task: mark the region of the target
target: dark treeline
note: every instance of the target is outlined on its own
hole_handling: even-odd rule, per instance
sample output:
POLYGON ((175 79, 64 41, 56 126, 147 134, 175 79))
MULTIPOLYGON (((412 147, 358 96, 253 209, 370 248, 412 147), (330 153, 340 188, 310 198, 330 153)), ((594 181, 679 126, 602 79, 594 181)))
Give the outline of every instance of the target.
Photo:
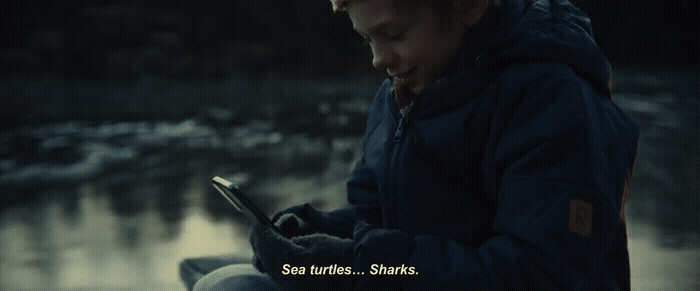
POLYGON ((295 74, 334 74, 340 68, 351 68, 368 54, 360 44, 359 37, 354 35, 348 17, 331 14, 328 0, 280 1, 214 0, 201 2, 157 0, 127 1, 30 1, 16 1, 0 11, 0 29, 3 36, 0 45, 0 62, 4 71, 23 74, 50 73, 99 79, 129 79, 144 73, 189 78, 193 77, 216 78, 237 70, 254 74, 264 74, 273 71, 295 74))
MULTIPOLYGON (((316 75, 335 75, 346 72, 370 72, 368 49, 361 46, 346 15, 331 13, 328 0, 280 1, 216 0, 198 2, 179 0, 93 0, 28 0, 7 2, 0 11, 0 73, 27 75, 47 74, 92 79, 132 79, 146 73, 179 78, 220 78, 236 71, 260 76, 270 73, 316 75)), ((572 0, 591 16, 597 40, 614 65, 640 64, 656 66, 693 67, 698 65, 698 1, 674 2, 618 0, 572 0)))
POLYGON ((700 14, 700 6, 698 1, 663 1, 643 0, 639 1, 627 0, 571 0, 589 14, 597 40, 613 64, 626 65, 636 64, 655 65, 661 65, 665 67, 697 67, 700 62, 700 38, 697 33, 700 29, 698 18, 700 14))

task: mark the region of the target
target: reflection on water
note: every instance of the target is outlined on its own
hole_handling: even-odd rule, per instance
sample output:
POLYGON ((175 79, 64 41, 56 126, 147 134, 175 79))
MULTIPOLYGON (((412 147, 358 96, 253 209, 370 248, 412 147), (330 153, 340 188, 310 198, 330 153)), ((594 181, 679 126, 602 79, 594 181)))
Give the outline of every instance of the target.
POLYGON ((3 290, 23 289, 40 290, 50 286, 59 289, 78 289, 93 290, 97 288, 139 290, 177 290, 182 288, 177 279, 176 266, 182 258, 207 254, 223 254, 229 252, 250 254, 245 237, 245 228, 235 227, 232 221, 213 223, 201 209, 191 208, 177 226, 169 225, 154 207, 145 207, 142 212, 132 216, 119 216, 112 211, 108 199, 99 196, 91 186, 84 186, 79 189, 80 198, 79 205, 80 213, 68 215, 59 203, 51 202, 35 207, 19 207, 3 210, 0 234, 0 267, 3 271, 0 280, 3 290))
POLYGON ((668 233, 657 226, 632 220, 628 226, 630 259, 633 290, 697 290, 700 285, 700 248, 697 244, 684 247, 668 247, 663 242, 668 233))
POLYGON ((627 71, 619 74, 619 87, 614 94, 614 100, 640 124, 640 140, 637 163, 632 184, 630 188, 631 195, 628 207, 628 215, 648 223, 657 224, 662 235, 661 243, 668 246, 696 246, 700 245, 700 176, 700 79, 697 72, 681 73, 657 72, 653 74, 627 71))
MULTIPOLYGON (((361 130, 369 99, 336 98, 334 102, 311 106, 293 116, 273 105, 268 118, 247 120, 232 127, 196 119, 179 122, 65 123, 8 130, 0 136, 0 289, 81 289, 178 290, 184 288, 178 277, 178 262, 187 257, 230 254, 250 255, 251 251, 246 238, 248 226, 207 182, 213 175, 228 177, 255 198, 268 213, 308 201, 319 207, 331 209, 343 204, 344 179, 349 175, 351 164, 359 155, 361 130)), ((634 289, 697 289, 700 267, 698 193, 700 156, 698 149, 699 100, 692 82, 697 74, 640 74, 633 71, 620 71, 614 99, 643 126, 637 166, 628 208, 632 278, 634 289)))

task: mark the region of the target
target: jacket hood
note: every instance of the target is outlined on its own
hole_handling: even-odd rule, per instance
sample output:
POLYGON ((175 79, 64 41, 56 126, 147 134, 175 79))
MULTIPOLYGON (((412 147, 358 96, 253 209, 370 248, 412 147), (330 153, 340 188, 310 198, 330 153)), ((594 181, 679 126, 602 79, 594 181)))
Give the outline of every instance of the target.
POLYGON ((567 64, 578 74, 589 81, 597 88, 608 88, 611 72, 610 65, 602 52, 595 42, 589 18, 578 8, 566 0, 500 0, 500 5, 495 6, 493 18, 498 19, 497 26, 490 28, 488 22, 475 29, 471 34, 483 34, 475 37, 485 39, 481 47, 467 54, 477 54, 474 60, 482 66, 486 65, 490 66, 501 67, 514 63, 531 62, 558 62, 567 64))
MULTIPOLYGON (((589 18, 579 9, 566 0, 491 0, 493 6, 483 19, 467 32, 460 57, 455 63, 454 73, 449 73, 434 84, 425 88, 420 94, 411 112, 419 112, 425 116, 431 116, 450 108, 464 104, 472 99, 463 96, 474 96, 483 89, 509 65, 520 63, 539 63, 552 62, 566 64, 578 75, 591 83, 594 88, 610 97, 609 85, 611 73, 610 65, 594 40, 589 18)), ((394 116, 400 116, 397 108, 394 116)))

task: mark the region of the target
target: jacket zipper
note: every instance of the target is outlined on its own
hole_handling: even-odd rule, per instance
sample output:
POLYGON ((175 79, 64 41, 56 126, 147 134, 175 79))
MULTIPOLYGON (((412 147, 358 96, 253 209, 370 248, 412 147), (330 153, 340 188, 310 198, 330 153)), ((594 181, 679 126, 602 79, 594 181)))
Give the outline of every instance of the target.
POLYGON ((393 173, 400 143, 401 139, 403 135, 404 129, 406 123, 405 118, 402 117, 399 121, 399 124, 395 132, 393 139, 394 146, 391 158, 390 167, 393 173))
MULTIPOLYGON (((399 121, 398 126, 393 137, 393 148, 388 170, 389 170, 389 177, 388 182, 391 183, 393 191, 390 191, 386 207, 390 209, 397 207, 398 197, 398 192, 396 180, 396 162, 398 153, 400 146, 400 142, 404 133, 404 129, 407 122, 403 116, 399 121)), ((389 216, 387 212, 385 215, 385 223, 387 227, 392 228, 397 228, 400 226, 395 223, 396 217, 391 221, 389 221, 389 216)))

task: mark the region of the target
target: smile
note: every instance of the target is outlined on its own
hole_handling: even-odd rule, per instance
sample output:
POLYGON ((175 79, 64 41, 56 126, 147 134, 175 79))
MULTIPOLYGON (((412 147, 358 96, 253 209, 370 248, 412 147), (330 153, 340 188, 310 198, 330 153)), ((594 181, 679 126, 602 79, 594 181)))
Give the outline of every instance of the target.
POLYGON ((398 78, 405 79, 411 75, 412 73, 416 71, 416 67, 413 67, 413 68, 406 72, 398 74, 392 75, 390 75, 394 78, 398 78))

